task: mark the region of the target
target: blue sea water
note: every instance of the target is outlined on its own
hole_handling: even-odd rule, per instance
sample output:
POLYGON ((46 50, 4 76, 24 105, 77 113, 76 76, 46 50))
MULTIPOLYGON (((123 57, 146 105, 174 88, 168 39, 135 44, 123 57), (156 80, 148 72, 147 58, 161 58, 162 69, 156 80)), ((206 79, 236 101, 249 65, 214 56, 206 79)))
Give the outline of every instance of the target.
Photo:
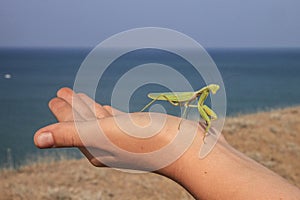
MULTIPOLYGON (((7 149, 11 149, 13 159, 16 165, 20 164, 27 155, 34 154, 41 151, 35 148, 32 138, 35 131, 45 125, 56 122, 48 108, 48 102, 55 94, 58 89, 65 86, 72 87, 79 67, 91 49, 0 49, 0 166, 7 162, 7 149)), ((300 80, 300 49, 209 49, 208 51, 220 70, 225 86, 227 98, 227 115, 234 115, 240 113, 246 113, 269 109, 296 105, 300 105, 300 94, 299 90, 300 80)), ((102 87, 101 91, 97 91, 96 100, 103 104, 110 104, 110 97, 115 82, 127 71, 133 66, 145 63, 154 62, 157 57, 167 65, 181 65, 176 69, 181 73, 186 73, 187 77, 191 77, 192 84, 196 89, 202 86, 200 81, 201 77, 193 77, 194 72, 183 67, 188 64, 165 52, 158 52, 149 50, 144 52, 134 52, 121 59, 105 72, 105 76, 101 80, 102 87)), ((130 111, 138 111, 149 101, 146 96, 148 91, 141 87, 134 95, 130 104, 130 111)), ((161 86, 150 85, 151 90, 163 91, 161 86)), ((172 78, 165 75, 165 78, 172 78)))

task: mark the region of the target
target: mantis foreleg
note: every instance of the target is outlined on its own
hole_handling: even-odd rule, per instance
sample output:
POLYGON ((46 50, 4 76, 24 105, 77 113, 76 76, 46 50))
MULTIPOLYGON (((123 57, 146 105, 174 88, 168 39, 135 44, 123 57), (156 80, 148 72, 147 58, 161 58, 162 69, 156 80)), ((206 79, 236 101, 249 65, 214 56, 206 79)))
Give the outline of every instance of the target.
POLYGON ((204 104, 205 101, 209 94, 209 92, 208 91, 204 91, 199 98, 198 105, 197 105, 200 116, 205 120, 206 124, 205 135, 204 133, 203 142, 205 138, 206 137, 211 126, 211 120, 209 116, 209 115, 206 110, 210 111, 208 112, 212 114, 215 113, 205 105, 204 104))
POLYGON ((200 95, 199 99, 198 104, 199 107, 199 105, 203 105, 209 94, 209 91, 205 91, 200 95))
POLYGON ((208 106, 204 105, 202 107, 207 114, 208 115, 212 118, 211 119, 215 120, 216 118, 217 120, 217 115, 212 109, 211 110, 208 106))
POLYGON ((203 107, 203 105, 199 105, 198 108, 199 113, 201 117, 205 120, 206 124, 205 133, 204 132, 203 142, 205 138, 206 137, 211 126, 211 120, 210 118, 203 107))

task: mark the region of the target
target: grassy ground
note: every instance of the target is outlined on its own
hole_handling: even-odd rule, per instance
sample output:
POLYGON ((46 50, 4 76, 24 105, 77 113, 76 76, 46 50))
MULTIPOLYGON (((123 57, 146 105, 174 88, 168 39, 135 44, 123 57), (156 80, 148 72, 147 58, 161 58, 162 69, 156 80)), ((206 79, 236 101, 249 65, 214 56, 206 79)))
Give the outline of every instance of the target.
MULTIPOLYGON (((183 199, 181 200, 193 199, 186 191, 177 184, 163 177, 153 174, 134 174, 122 172, 110 169, 98 168, 92 167, 85 159, 79 160, 67 160, 55 161, 50 159, 48 162, 36 162, 22 167, 18 169, 8 170, 2 169, 0 172, 0 199, 46 199, 57 200, 96 199, 100 200, 113 199, 146 199, 150 200, 155 199, 183 199)), ((233 146, 246 154, 282 176, 292 183, 300 187, 300 107, 290 108, 234 117, 226 119, 226 123, 224 128, 223 133, 227 139, 233 146)))

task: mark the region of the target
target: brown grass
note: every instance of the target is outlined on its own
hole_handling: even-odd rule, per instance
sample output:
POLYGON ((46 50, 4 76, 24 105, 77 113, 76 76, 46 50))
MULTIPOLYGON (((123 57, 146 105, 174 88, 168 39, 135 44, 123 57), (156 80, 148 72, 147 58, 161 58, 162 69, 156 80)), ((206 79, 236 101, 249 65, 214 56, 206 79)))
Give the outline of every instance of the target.
MULTIPOLYGON (((155 199, 183 199, 181 200, 193 199, 184 189, 177 184, 163 177, 153 174, 134 174, 122 172, 110 169, 101 169, 93 167, 85 159, 79 160, 67 160, 55 161, 50 158, 50 161, 44 158, 44 160, 35 162, 13 170, 3 169, 0 172, 0 199, 46 199, 57 200, 96 199, 100 200, 117 199, 146 199, 150 200, 155 199)), ((292 108, 282 109, 259 113, 234 117, 226 119, 226 123, 223 132, 227 140, 236 148, 282 176, 292 183, 300 187, 300 107, 294 107, 292 108)))
POLYGON ((292 108, 280 109, 269 112, 264 112, 231 118, 227 119, 223 132, 230 144, 239 150, 277 173, 299 187, 300 187, 300 111, 300 107, 294 107, 292 108))

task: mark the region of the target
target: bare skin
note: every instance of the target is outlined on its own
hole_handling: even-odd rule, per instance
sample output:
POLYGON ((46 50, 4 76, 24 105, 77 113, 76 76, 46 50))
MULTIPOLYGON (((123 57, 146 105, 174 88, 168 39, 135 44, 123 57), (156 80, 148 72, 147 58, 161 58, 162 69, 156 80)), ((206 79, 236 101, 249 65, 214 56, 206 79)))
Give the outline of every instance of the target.
MULTIPOLYGON (((197 130, 197 134, 192 144, 188 149, 181 157, 171 164, 155 172, 176 181, 189 191, 196 199, 244 199, 300 199, 300 190, 276 174, 231 147, 222 136, 210 154, 203 159, 198 159, 199 148, 203 142, 202 139, 205 130, 199 126, 197 130)), ((135 138, 127 135, 119 129, 115 123, 114 117, 124 119, 128 117, 129 115, 116 110, 109 106, 102 106, 96 103, 84 94, 75 94, 71 89, 63 88, 57 92, 57 97, 52 99, 49 103, 49 107, 59 122, 42 128, 35 133, 34 140, 36 146, 40 148, 45 148, 78 147, 87 158, 94 166, 101 167, 106 166, 98 160, 101 158, 107 158, 110 166, 118 167, 123 166, 130 166, 135 169, 140 169, 141 162, 144 165, 150 165, 154 162, 145 158, 138 161, 127 158, 112 152, 110 148, 92 140, 87 143, 83 144, 75 127, 74 120, 81 121, 77 125, 84 132, 92 136, 96 131, 93 126, 94 122, 100 125, 106 136, 116 145, 128 151, 138 153, 150 152, 159 149, 170 142, 174 138, 180 118, 166 115, 166 124, 157 135, 146 139, 135 138), (84 146, 95 149, 99 152, 97 157, 91 155, 84 146), (76 104, 72 103, 72 98, 76 100, 76 104), (72 109, 76 110, 74 117, 72 109)), ((132 113, 130 116, 134 118, 140 125, 146 125, 150 122, 147 113, 132 113)), ((160 120, 161 114, 156 114, 153 119, 154 124, 160 120)))

